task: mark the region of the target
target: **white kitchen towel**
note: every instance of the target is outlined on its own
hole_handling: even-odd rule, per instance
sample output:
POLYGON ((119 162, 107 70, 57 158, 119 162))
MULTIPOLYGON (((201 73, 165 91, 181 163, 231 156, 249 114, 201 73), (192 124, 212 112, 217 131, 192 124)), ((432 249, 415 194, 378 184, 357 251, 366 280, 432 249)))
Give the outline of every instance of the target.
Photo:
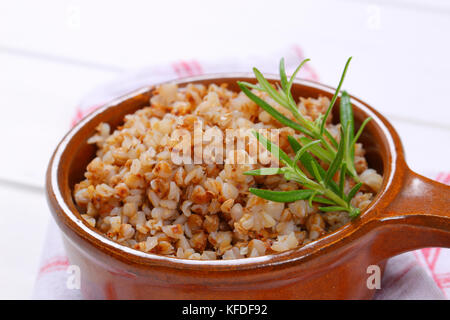
MULTIPOLYGON (((150 67, 128 72, 122 75, 115 81, 95 89, 82 100, 76 109, 73 124, 98 107, 115 98, 141 87, 172 79, 209 73, 232 72, 250 72, 254 65, 266 73, 278 73, 278 57, 285 56, 287 73, 292 73, 295 68, 304 58, 303 50, 300 46, 294 45, 287 50, 266 54, 256 57, 249 57, 217 62, 213 61, 181 60, 170 64, 150 67)), ((402 254, 389 260, 382 280, 381 287, 376 293, 375 299, 444 299, 450 296, 450 249, 428 248, 402 254)), ((33 297, 35 299, 82 299, 80 291, 67 285, 72 275, 70 265, 63 248, 61 235, 54 221, 50 221, 41 264, 36 282, 33 297)), ((309 62, 299 73, 299 77, 315 80, 320 79, 309 62)), ((450 184, 450 174, 439 173, 435 174, 428 175, 444 183, 450 184)))

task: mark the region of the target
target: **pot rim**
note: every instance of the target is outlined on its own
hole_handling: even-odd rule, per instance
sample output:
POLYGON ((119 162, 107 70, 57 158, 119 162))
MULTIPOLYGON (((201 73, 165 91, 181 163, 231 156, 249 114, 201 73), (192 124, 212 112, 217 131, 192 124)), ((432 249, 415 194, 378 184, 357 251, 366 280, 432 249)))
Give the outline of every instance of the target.
MULTIPOLYGON (((192 260, 147 253, 122 245, 109 239, 95 229, 90 226, 80 217, 80 213, 68 204, 60 188, 59 170, 61 166, 61 158, 70 142, 80 131, 86 123, 91 121, 107 109, 140 94, 148 92, 156 86, 152 85, 131 92, 104 105, 88 115, 78 123, 68 132, 57 146, 48 166, 46 180, 46 192, 49 205, 52 209, 53 215, 60 228, 64 227, 63 232, 67 235, 67 229, 71 231, 83 241, 107 254, 117 258, 123 262, 149 266, 157 266, 194 271, 234 271, 276 266, 289 264, 308 260, 322 253, 336 249, 351 241, 355 241, 354 233, 375 216, 383 206, 380 201, 390 193, 394 178, 397 174, 397 169, 403 160, 401 142, 396 131, 388 121, 377 111, 361 100, 351 95, 352 106, 359 109, 372 118, 370 123, 381 129, 388 154, 383 157, 383 181, 381 189, 370 204, 361 214, 357 220, 349 223, 315 241, 297 248, 285 252, 249 258, 226 260, 192 260)), ((220 81, 226 79, 255 79, 251 73, 219 73, 182 78, 157 84, 172 83, 181 85, 189 83, 215 80, 220 81)), ((293 84, 309 87, 325 93, 332 94, 336 91, 333 87, 313 81, 302 79, 296 79, 293 84)), ((278 76, 266 74, 268 80, 278 81, 278 76)))

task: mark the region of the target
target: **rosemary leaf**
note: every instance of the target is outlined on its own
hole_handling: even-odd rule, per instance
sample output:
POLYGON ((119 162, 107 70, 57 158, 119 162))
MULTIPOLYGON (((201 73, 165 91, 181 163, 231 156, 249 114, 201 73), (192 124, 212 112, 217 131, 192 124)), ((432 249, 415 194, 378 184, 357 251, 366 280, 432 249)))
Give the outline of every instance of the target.
POLYGON ((327 171, 324 181, 325 185, 327 185, 328 186, 330 182, 339 168, 341 167, 343 161, 344 151, 346 141, 345 137, 342 132, 341 136, 341 140, 339 144, 338 150, 335 157, 331 163, 327 171))
POLYGON ((303 190, 281 191, 277 191, 267 190, 263 189, 249 188, 249 191, 253 194, 258 196, 264 199, 276 202, 293 202, 299 200, 304 200, 309 198, 315 191, 309 190, 303 190))
POLYGON ((286 171, 285 170, 284 168, 262 168, 258 169, 247 171, 242 174, 246 175, 271 175, 282 174, 286 171))
POLYGON ((311 60, 309 59, 304 59, 296 69, 292 75, 289 81, 288 85, 286 89, 287 92, 290 92, 294 81, 297 74, 303 66, 303 65, 309 61, 311 60))
POLYGON ((336 204, 332 201, 323 197, 320 197, 316 196, 313 198, 313 202, 321 203, 324 204, 333 205, 336 204))
POLYGON ((295 165, 305 153, 305 152, 313 146, 321 142, 318 140, 314 140, 316 141, 312 141, 304 145, 296 154, 293 162, 294 162, 295 165))
POLYGON ((332 142, 333 146, 337 148, 338 144, 334 137, 331 135, 329 131, 325 128, 324 133, 327 138, 332 142))
MULTIPOLYGON (((319 145, 315 145, 310 148, 310 152, 315 155, 319 159, 329 163, 333 160, 333 156, 329 151, 324 149, 320 146, 319 145)), ((309 138, 305 137, 301 137, 300 140, 300 144, 305 145, 313 141, 309 138)))
POLYGON ((347 201, 350 202, 350 200, 354 197, 361 187, 362 185, 362 183, 359 183, 357 184, 351 189, 347 195, 347 201))
POLYGON ((319 207, 319 211, 320 210, 324 212, 328 212, 341 211, 348 211, 348 209, 344 207, 338 206, 329 206, 327 207, 319 207))
POLYGON ((317 191, 314 191, 312 195, 309 197, 308 202, 309 205, 312 209, 313 205, 313 200, 315 197, 317 193, 317 191))
POLYGON ((310 164, 312 167, 313 175, 317 181, 321 184, 323 184, 323 179, 325 175, 325 171, 318 163, 317 165, 315 161, 311 161, 310 164), (322 170, 318 169, 321 168, 322 170))
POLYGON ((289 156, 275 144, 272 143, 263 136, 263 135, 256 131, 253 131, 253 133, 259 142, 269 151, 276 156, 283 162, 287 165, 291 167, 293 167, 293 163, 289 156))
POLYGON ((345 194, 344 189, 345 183, 346 167, 344 163, 341 166, 339 181, 339 194, 341 198, 344 198, 345 194))
POLYGON ((277 90, 266 80, 262 74, 257 68, 253 68, 253 71, 257 79, 259 84, 266 92, 270 94, 270 95, 276 102, 282 106, 286 107, 286 102, 277 90))
POLYGON ((243 81, 241 81, 237 82, 245 86, 259 91, 263 91, 263 89, 259 86, 258 85, 243 81))
POLYGON ((340 100, 340 121, 341 125, 344 130, 344 133, 347 137, 347 143, 345 153, 345 158, 348 164, 349 164, 354 162, 354 148, 352 148, 352 142, 354 138, 354 119, 352 106, 350 101, 350 97, 346 91, 343 91, 340 100))
POLYGON ((342 127, 345 128, 344 131, 349 130, 350 132, 350 142, 353 141, 354 135, 354 119, 352 106, 350 101, 350 97, 346 91, 342 91, 342 92, 340 100, 340 122, 342 127))
POLYGON ((262 99, 257 96, 253 93, 246 87, 244 83, 238 81, 238 84, 243 92, 253 101, 269 114, 275 119, 281 123, 298 131, 310 136, 312 133, 308 130, 297 123, 291 120, 279 112, 262 99))
POLYGON ((290 136, 288 136, 288 141, 292 149, 293 149, 294 153, 296 153, 301 149, 301 145, 300 144, 294 137, 290 136))
POLYGON ((358 131, 353 140, 352 144, 354 145, 356 143, 365 127, 367 124, 371 119, 371 117, 369 117, 365 119, 361 125, 358 131))
POLYGON ((351 56, 347 61, 339 83, 334 95, 333 96, 329 106, 323 118, 320 129, 320 133, 323 134, 327 118, 331 111, 338 96, 346 74, 349 64, 352 58, 351 56))
POLYGON ((280 60, 279 69, 280 77, 280 81, 282 89, 286 92, 288 82, 286 73, 285 68, 285 63, 284 58, 281 58, 280 60))

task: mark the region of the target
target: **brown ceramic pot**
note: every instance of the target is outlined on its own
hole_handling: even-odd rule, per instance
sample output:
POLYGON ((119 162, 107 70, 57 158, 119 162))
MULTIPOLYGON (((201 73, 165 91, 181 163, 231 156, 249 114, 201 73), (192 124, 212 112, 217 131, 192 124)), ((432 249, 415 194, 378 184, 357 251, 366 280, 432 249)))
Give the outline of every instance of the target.
MULTIPOLYGON (((56 221, 62 231, 67 253, 71 264, 81 267, 81 291, 86 298, 105 299, 369 299, 375 292, 366 286, 369 275, 366 268, 371 265, 379 265, 382 271, 386 259, 403 252, 424 247, 450 247, 450 188, 414 173, 406 166, 402 145, 396 132, 389 122, 375 110, 357 98, 352 97, 356 126, 369 115, 373 118, 366 128, 361 138, 367 151, 368 164, 383 174, 383 186, 375 199, 357 220, 318 240, 302 247, 280 254, 236 260, 220 261, 191 261, 145 253, 122 246, 106 238, 82 220, 72 197, 72 187, 82 179, 86 166, 94 156, 95 148, 86 142, 100 122, 107 122, 113 128, 122 123, 124 116, 148 105, 153 89, 148 87, 114 101, 92 113, 72 129, 59 144, 48 166, 46 188, 49 205, 56 221)), ((221 74, 212 76, 202 76, 178 80, 177 84, 196 83, 228 83, 230 89, 237 90, 236 80, 255 82, 249 74, 221 74)), ((293 87, 294 96, 316 97, 320 95, 331 97, 335 89, 317 83, 298 80, 293 87)))

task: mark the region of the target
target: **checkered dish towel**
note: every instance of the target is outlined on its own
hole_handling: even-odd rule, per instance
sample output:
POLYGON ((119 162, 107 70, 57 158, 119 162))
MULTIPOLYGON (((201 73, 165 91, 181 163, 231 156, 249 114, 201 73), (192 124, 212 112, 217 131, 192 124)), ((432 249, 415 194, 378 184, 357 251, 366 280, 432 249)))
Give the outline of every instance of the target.
MULTIPOLYGON (((300 61, 304 59, 302 49, 298 46, 294 46, 288 50, 261 59, 261 57, 247 57, 241 60, 237 59, 218 63, 209 61, 201 62, 194 60, 181 60, 170 64, 140 69, 121 75, 118 80, 96 89, 86 96, 81 102, 76 110, 73 125, 79 120, 99 106, 115 98, 139 88, 171 79, 208 73, 232 72, 249 72, 253 66, 257 66, 265 72, 277 73, 277 61, 279 56, 285 56, 287 63, 286 69, 291 73, 300 61)), ((434 248, 428 248, 402 254, 389 260, 382 280, 381 289, 376 291, 375 299, 444 299, 450 296, 450 249, 434 248)), ((60 233, 53 219, 50 223, 41 264, 38 274, 33 295, 33 299, 82 299, 80 291, 76 289, 69 289, 66 284, 70 275, 69 268, 69 262, 65 253, 60 233)), ((315 80, 320 79, 310 64, 305 66, 300 73, 300 77, 315 80)), ((445 183, 450 183, 450 174, 430 174, 429 176, 445 183)))

